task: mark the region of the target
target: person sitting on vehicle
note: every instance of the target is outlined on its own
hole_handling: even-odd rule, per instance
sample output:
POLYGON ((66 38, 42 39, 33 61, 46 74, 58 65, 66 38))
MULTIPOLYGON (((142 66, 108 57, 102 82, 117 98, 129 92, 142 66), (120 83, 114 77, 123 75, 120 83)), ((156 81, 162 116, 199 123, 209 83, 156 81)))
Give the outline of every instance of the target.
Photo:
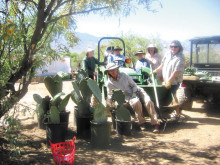
POLYGON ((146 122, 143 116, 142 111, 142 105, 140 101, 141 100, 142 101, 150 116, 151 120, 151 124, 155 126, 153 132, 158 134, 159 130, 159 123, 155 109, 154 104, 150 99, 150 98, 146 92, 142 88, 138 87, 132 79, 131 77, 124 73, 119 72, 119 65, 118 65, 114 63, 109 63, 106 67, 106 72, 108 76, 107 87, 107 89, 108 99, 111 100, 112 92, 113 89, 120 89, 125 95, 125 99, 127 103, 129 103, 132 108, 136 113, 138 118, 141 129, 144 130, 146 129, 146 122))
POLYGON ((144 57, 145 53, 141 50, 140 50, 134 55, 137 56, 138 56, 138 61, 136 62, 135 69, 137 73, 139 72, 142 67, 148 67, 149 69, 149 63, 148 62, 144 57))
POLYGON ((110 55, 111 57, 113 55, 114 47, 115 46, 108 46, 106 49, 105 53, 104 54, 105 56, 104 61, 107 62, 110 55))
POLYGON ((171 89, 171 91, 174 97, 175 102, 177 106, 174 114, 171 115, 172 118, 179 119, 180 115, 179 107, 178 104, 178 100, 176 96, 176 91, 178 90, 179 86, 183 79, 183 75, 185 67, 185 58, 183 54, 183 48, 180 42, 181 41, 175 40, 171 42, 170 47, 171 51, 167 52, 167 53, 164 57, 161 64, 158 68, 153 71, 153 73, 155 73, 161 70, 162 70, 163 79, 165 83, 165 87, 169 89, 170 87, 171 89))
POLYGON ((120 55, 120 51, 122 51, 122 49, 118 46, 117 45, 114 49, 114 53, 113 56, 109 56, 108 63, 115 63, 121 66, 124 66, 125 62, 125 56, 124 55, 120 55))
MULTIPOLYGON (((146 59, 149 63, 150 64, 151 64, 153 70, 154 70, 160 66, 161 64, 162 58, 158 53, 158 48, 157 50, 156 45, 152 44, 149 44, 147 48, 147 52, 148 52, 145 57, 146 59)), ((158 84, 161 84, 163 80, 162 75, 162 71, 158 71, 157 74, 157 78, 158 84)))
POLYGON ((88 48, 87 47, 86 55, 83 60, 82 63, 82 69, 86 71, 87 71, 89 78, 94 79, 95 69, 95 65, 97 64, 102 65, 106 65, 106 63, 104 62, 99 62, 96 58, 92 57, 94 56, 94 49, 88 48))

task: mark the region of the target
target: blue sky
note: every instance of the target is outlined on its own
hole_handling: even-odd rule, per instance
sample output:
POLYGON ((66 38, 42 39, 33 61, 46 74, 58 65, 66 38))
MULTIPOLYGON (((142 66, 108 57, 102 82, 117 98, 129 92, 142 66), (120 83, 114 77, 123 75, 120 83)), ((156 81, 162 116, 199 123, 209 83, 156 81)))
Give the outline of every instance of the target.
POLYGON ((153 13, 148 11, 140 6, 136 12, 131 14, 127 17, 119 16, 104 17, 97 15, 92 14, 85 16, 77 16, 77 27, 76 31, 79 32, 91 34, 99 37, 108 36, 119 36, 123 33, 124 34, 132 33, 144 37, 154 36, 166 40, 174 40, 172 39, 184 40, 199 36, 220 35, 220 0, 159 0, 162 4, 163 8, 159 8, 159 4, 157 2, 153 3, 152 7, 158 9, 158 13, 153 13))

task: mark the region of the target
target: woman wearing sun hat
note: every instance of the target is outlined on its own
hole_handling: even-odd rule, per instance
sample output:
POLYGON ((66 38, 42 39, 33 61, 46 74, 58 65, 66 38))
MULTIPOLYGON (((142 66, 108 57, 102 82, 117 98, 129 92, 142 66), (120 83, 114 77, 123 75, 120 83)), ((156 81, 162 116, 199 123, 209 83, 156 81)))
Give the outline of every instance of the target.
MULTIPOLYGON (((149 44, 147 48, 147 53, 145 57, 147 61, 151 64, 153 70, 154 70, 160 66, 162 59, 162 58, 158 53, 158 49, 157 49, 155 44, 149 44)), ((161 84, 163 80, 162 75, 162 71, 158 71, 160 72, 157 72, 157 76, 158 84, 161 84)))

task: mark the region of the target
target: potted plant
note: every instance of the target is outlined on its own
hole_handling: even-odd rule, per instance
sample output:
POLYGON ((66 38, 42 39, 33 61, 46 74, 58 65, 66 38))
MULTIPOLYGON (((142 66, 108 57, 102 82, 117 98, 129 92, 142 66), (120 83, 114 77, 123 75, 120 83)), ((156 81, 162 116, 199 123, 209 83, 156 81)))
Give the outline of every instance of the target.
POLYGON ((44 122, 46 119, 47 140, 47 144, 49 144, 50 139, 53 143, 65 141, 65 134, 68 128, 69 114, 71 112, 66 112, 66 109, 65 109, 71 95, 71 94, 66 95, 62 100, 61 96, 65 95, 62 91, 62 78, 57 75, 53 77, 47 77, 44 79, 44 83, 47 89, 51 95, 52 97, 47 96, 43 99, 40 95, 36 94, 33 95, 35 101, 37 102, 37 106, 38 118, 43 119, 44 122))
POLYGON ((92 120, 92 116, 90 104, 90 100, 92 95, 91 91, 88 86, 87 84, 88 76, 86 72, 82 70, 80 70, 76 76, 76 80, 72 82, 73 88, 74 89, 71 93, 71 97, 73 101, 76 105, 74 109, 74 113, 76 124, 77 130, 77 137, 83 138, 88 139, 86 138, 90 138, 90 121, 92 120))
POLYGON ((87 84, 93 95, 94 96, 92 101, 93 111, 93 119, 91 122, 91 144, 93 148, 102 148, 100 149, 106 148, 108 147, 110 143, 110 139, 111 123, 107 121, 107 110, 103 103, 101 91, 97 84, 94 80, 88 79, 87 82, 87 84))
POLYGON ((112 122, 116 122, 116 130, 118 134, 123 135, 130 135, 131 133, 131 125, 132 127, 131 121, 131 117, 130 113, 128 109, 124 107, 123 103, 125 102, 125 97, 122 91, 120 90, 113 90, 112 93, 113 91, 112 97, 112 101, 117 102, 117 105, 114 111, 115 112, 111 114, 116 116, 111 118, 117 120, 112 122))

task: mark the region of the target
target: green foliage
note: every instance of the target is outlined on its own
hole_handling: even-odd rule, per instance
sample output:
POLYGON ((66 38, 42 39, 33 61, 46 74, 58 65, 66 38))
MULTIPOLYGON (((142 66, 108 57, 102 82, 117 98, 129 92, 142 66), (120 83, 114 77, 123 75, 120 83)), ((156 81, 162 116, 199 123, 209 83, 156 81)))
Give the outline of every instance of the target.
POLYGON ((52 123, 60 123, 60 117, 58 108, 56 106, 52 106, 50 109, 49 122, 52 123))
POLYGON ((195 75, 196 71, 196 69, 191 67, 189 67, 185 69, 184 74, 193 75, 191 76, 195 75))
POLYGON ((93 121, 99 124, 104 123, 108 122, 107 121, 107 112, 106 108, 102 103, 98 103, 94 108, 93 119, 93 121))
POLYGON ((63 81, 64 80, 70 79, 70 75, 67 73, 61 71, 56 74, 61 77, 63 81))
POLYGON ((102 103, 102 96, 101 91, 98 85, 97 86, 97 82, 91 79, 89 79, 88 78, 87 83, 89 87, 92 92, 92 93, 99 102, 102 103))
POLYGON ((70 98, 71 94, 67 94, 69 95, 66 95, 64 99, 62 100, 58 106, 58 108, 59 112, 64 111, 65 111, 65 108, 68 103, 68 102, 70 98))
POLYGON ((81 69, 82 70, 79 70, 76 76, 76 83, 80 84, 81 81, 89 77, 88 76, 88 75, 86 71, 81 69))
POLYGON ((35 101, 39 104, 42 104, 42 100, 43 100, 41 96, 37 94, 34 94, 33 97, 35 101))
POLYGON ((122 105, 118 105, 116 109, 116 119, 122 121, 131 121, 131 116, 129 110, 122 105))
POLYGON ((52 96, 54 97, 55 95, 61 92, 62 92, 62 78, 59 76, 57 75, 53 77, 48 76, 44 79, 44 83, 47 89, 51 95, 52 96))
POLYGON ((85 79, 81 81, 79 86, 83 99, 87 101, 88 102, 89 102, 92 95, 92 93, 88 85, 88 79, 85 79))
POLYGON ((125 101, 125 96, 122 91, 123 90, 113 90, 112 93, 113 91, 112 97, 112 101, 116 101, 119 105, 123 105, 123 104, 125 101))

